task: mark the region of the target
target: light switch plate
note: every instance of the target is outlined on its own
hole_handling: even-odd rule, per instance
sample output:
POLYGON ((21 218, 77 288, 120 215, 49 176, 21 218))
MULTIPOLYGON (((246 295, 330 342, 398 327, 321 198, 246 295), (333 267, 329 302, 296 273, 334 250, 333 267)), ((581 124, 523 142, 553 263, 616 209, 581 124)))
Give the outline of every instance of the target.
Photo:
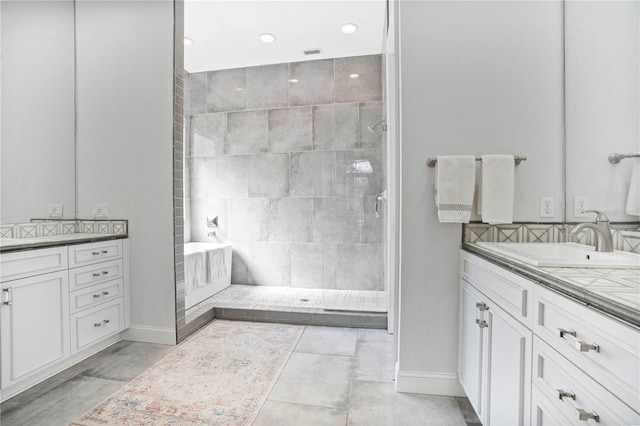
POLYGON ((48 217, 51 218, 62 218, 63 214, 63 205, 60 203, 52 203, 48 204, 48 217))

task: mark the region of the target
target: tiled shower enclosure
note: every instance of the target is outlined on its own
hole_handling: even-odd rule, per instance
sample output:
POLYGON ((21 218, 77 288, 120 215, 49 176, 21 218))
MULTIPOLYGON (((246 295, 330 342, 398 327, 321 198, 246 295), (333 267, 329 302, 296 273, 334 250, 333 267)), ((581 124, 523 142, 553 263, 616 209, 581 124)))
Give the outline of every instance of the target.
POLYGON ((379 125, 373 133, 368 128, 383 118, 381 54, 366 56, 310 61, 187 74, 188 91, 189 138, 186 150, 187 183, 186 204, 191 241, 227 241, 233 245, 232 284, 383 291, 382 220, 375 213, 376 195, 384 190, 383 134, 379 125), (216 236, 208 236, 207 218, 218 216, 216 236))

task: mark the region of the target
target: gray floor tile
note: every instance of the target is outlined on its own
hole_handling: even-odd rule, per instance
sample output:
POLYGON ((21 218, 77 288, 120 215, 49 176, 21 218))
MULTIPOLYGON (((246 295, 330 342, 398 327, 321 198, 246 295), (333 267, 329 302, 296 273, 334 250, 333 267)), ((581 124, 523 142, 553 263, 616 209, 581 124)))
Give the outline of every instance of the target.
POLYGON ((357 345, 354 375, 354 379, 379 382, 392 382, 394 379, 394 369, 393 343, 385 341, 359 341, 357 345))
POLYGON ((380 341, 393 342, 393 334, 392 334, 385 330, 365 329, 358 329, 358 342, 367 341, 380 341))
POLYGON ((303 353, 296 352, 292 355, 272 391, 268 399, 272 401, 287 402, 332 408, 345 409, 348 405, 349 394, 353 362, 352 357, 303 353))
POLYGON ((348 418, 348 425, 393 425, 397 426, 412 425, 418 425, 422 426, 431 425, 443 426, 448 425, 456 425, 465 426, 465 421, 454 397, 400 393, 396 392, 394 383, 379 383, 353 380, 348 418))
POLYGON ((130 381, 142 373, 173 350, 175 346, 137 342, 127 341, 121 341, 111 346, 100 353, 99 356, 89 358, 80 364, 85 368, 82 374, 86 376, 119 381, 130 381))
POLYGON ((299 352, 320 354, 333 355, 354 356, 356 352, 357 330, 353 329, 326 327, 307 327, 297 345, 295 351, 299 352))
POLYGON ((345 425, 347 420, 347 411, 337 409, 296 404, 271 401, 267 401, 262 408, 259 414, 253 423, 253 426, 299 426, 303 425, 308 426, 325 426, 345 425))
POLYGON ((22 425, 34 426, 39 425, 48 426, 67 425, 75 420, 92 407, 122 387, 126 382, 109 380, 79 375, 57 387, 28 404, 7 409, 3 407, 0 419, 3 426, 22 425))

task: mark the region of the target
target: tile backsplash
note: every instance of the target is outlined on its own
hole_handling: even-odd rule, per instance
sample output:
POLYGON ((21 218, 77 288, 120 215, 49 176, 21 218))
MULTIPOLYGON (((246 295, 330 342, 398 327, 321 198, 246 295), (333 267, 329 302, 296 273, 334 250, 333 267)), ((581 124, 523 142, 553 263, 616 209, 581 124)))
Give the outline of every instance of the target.
POLYGON ((30 222, 26 223, 0 224, 0 238, 28 238, 83 233, 81 234, 122 235, 127 235, 128 231, 128 220, 60 220, 34 219, 30 222))
MULTIPOLYGON (((594 244, 593 230, 586 230, 575 236, 570 236, 570 231, 577 224, 533 224, 529 223, 498 225, 492 225, 481 223, 471 223, 465 225, 463 229, 463 243, 488 242, 518 242, 525 243, 532 242, 547 243, 571 241, 589 245, 594 244)), ((640 228, 638 224, 611 224, 614 249, 636 253, 640 253, 640 228)))

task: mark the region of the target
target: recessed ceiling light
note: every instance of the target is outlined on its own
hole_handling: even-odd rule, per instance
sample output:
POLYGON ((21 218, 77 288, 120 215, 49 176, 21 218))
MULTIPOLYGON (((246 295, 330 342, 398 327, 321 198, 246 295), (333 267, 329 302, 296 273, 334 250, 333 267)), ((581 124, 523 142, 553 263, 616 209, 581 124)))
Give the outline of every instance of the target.
POLYGON ((245 89, 241 87, 237 87, 236 86, 235 91, 238 91, 239 92, 244 90, 245 89))
POLYGON ((270 44, 275 42, 276 38, 273 34, 266 33, 262 33, 259 37, 260 41, 266 44, 270 44))
POLYGON ((293 78, 292 78, 287 81, 294 84, 296 83, 299 83, 299 79, 293 78))
POLYGON ((191 45, 193 44, 193 40, 187 37, 184 37, 184 45, 191 45))
POLYGON ((352 74, 351 74, 348 76, 352 79, 356 79, 360 77, 360 74, 354 73, 352 74))
POLYGON ((342 25, 341 30, 342 33, 346 35, 354 34, 358 30, 358 26, 356 24, 352 23, 349 23, 342 25))

